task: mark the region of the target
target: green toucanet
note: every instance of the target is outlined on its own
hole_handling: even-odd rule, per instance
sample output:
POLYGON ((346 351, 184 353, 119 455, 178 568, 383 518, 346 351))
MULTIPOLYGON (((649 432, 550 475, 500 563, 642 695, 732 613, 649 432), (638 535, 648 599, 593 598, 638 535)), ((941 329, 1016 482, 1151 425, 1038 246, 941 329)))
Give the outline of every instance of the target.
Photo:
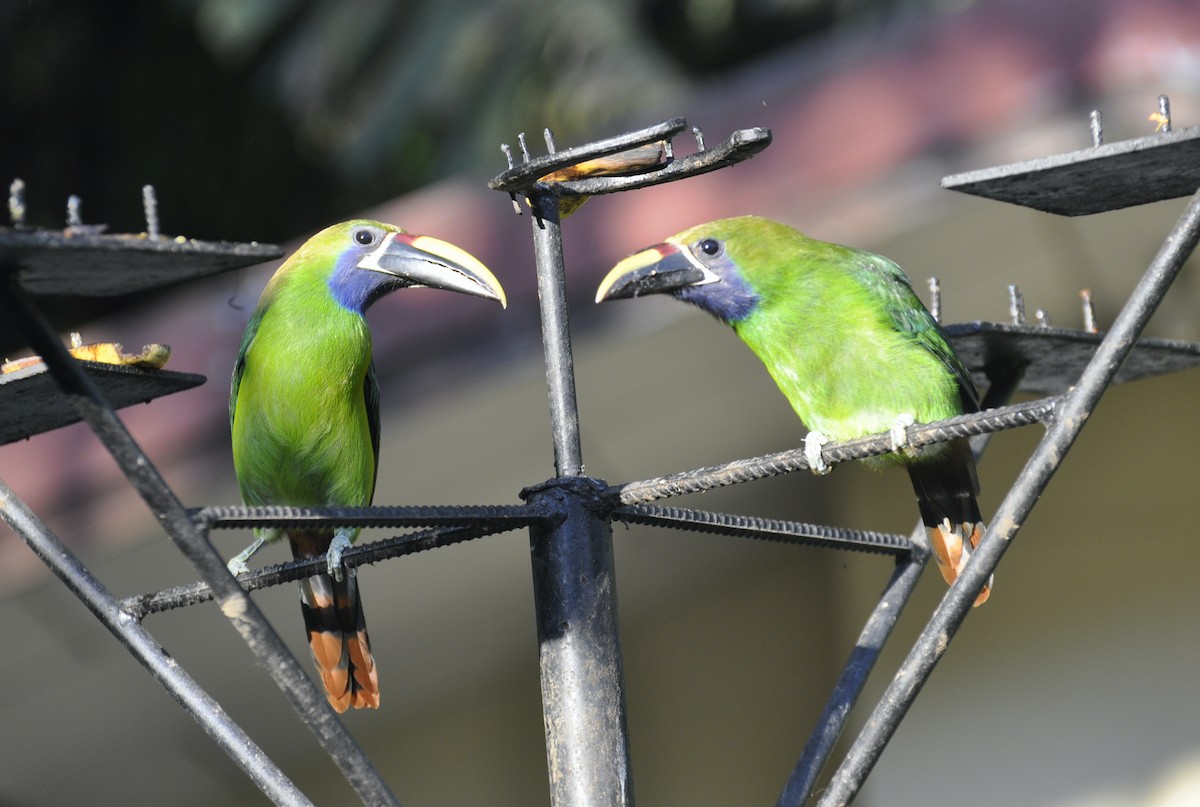
MULTIPOLYGON (((908 469, 937 564, 948 583, 956 579, 982 536, 983 525, 976 499, 978 485, 972 453, 965 438, 913 451, 903 445, 904 426, 916 422, 929 422, 979 410, 978 396, 969 374, 949 344, 943 331, 919 300, 902 270, 891 260, 868 252, 812 239, 788 226, 753 215, 700 224, 621 261, 600 284, 596 301, 664 292, 700 308, 729 325, 763 363, 810 433, 804 442, 810 466, 817 473, 825 471, 820 444, 891 431, 897 450, 876 462, 900 462, 908 469)), ((975 599, 978 606, 990 595, 990 580, 975 599)))
MULTIPOLYGON (((505 303, 504 292, 494 276, 474 257, 449 243, 374 221, 356 220, 331 226, 312 237, 279 268, 267 285, 245 331, 233 371, 230 399, 233 459, 242 498, 247 505, 364 506, 371 504, 377 475, 380 435, 379 397, 365 310, 380 297, 401 288, 424 287, 452 290, 505 303)), ((335 709, 379 707, 379 689, 353 570, 347 573, 340 556, 358 536, 357 528, 299 529, 256 529, 257 541, 229 563, 234 574, 246 571, 246 560, 265 542, 286 535, 296 558, 326 556, 327 572, 300 582, 302 608, 312 654, 329 699, 335 709)))

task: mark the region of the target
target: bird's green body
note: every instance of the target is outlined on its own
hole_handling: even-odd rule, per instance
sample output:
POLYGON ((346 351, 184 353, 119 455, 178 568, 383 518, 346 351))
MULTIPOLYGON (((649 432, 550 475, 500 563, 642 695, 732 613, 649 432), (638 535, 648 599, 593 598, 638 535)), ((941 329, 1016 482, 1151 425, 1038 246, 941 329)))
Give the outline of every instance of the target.
MULTIPOLYGON (((838 441, 890 430, 898 414, 907 413, 922 423, 946 418, 964 412, 963 395, 974 395, 967 372, 949 346, 940 328, 922 305, 898 266, 880 255, 808 238, 791 228, 765 221, 736 219, 714 232, 725 236, 725 248, 736 260, 759 300, 753 311, 730 325, 762 361, 805 425, 838 441)), ((684 232, 679 239, 685 243, 701 233, 684 232)), ((891 454, 892 459, 907 460, 907 455, 891 454)))
MULTIPOLYGON (((279 268, 267 285, 244 333, 234 368, 229 399, 234 466, 243 500, 248 505, 363 506, 372 502, 378 467, 380 431, 379 394, 372 362, 371 335, 363 313, 379 297, 403 287, 424 286, 458 291, 504 302, 503 289, 483 265, 457 247, 429 237, 411 235, 396 227, 364 219, 331 226, 311 238, 279 268)), ((322 529, 259 529, 257 542, 229 564, 237 573, 261 543, 286 534, 295 557, 327 556, 328 572, 300 581, 302 607, 313 656, 331 704, 338 710, 379 706, 378 680, 353 572, 344 573, 340 553, 356 539, 359 529, 342 527, 322 529)))
POLYGON ((374 490, 378 452, 379 416, 378 390, 371 362, 371 337, 364 317, 339 305, 323 287, 328 283, 313 268, 321 265, 310 261, 293 273, 277 275, 267 287, 245 334, 231 391, 231 425, 233 432, 234 462, 244 502, 255 505, 277 504, 300 506, 359 506, 369 504, 374 490))
MULTIPOLYGON (((601 284, 596 300, 665 292, 699 307, 730 326, 760 359, 805 425, 816 434, 839 441, 892 430, 899 424, 936 421, 978 409, 978 399, 970 375, 950 346, 942 329, 921 303, 904 272, 890 259, 864 251, 813 239, 786 225, 752 215, 696 225, 620 262, 601 284)), ((983 532, 975 497, 978 487, 969 445, 961 439, 915 451, 898 451, 884 456, 879 462, 904 464, 908 469, 943 574, 952 582, 983 532)), ((986 587, 977 602, 987 598, 986 587)))

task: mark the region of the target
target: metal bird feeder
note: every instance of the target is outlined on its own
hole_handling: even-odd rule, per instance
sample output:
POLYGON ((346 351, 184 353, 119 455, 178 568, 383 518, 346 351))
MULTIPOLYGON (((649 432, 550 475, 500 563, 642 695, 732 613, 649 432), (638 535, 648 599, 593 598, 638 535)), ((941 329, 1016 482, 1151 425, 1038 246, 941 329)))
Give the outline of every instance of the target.
MULTIPOLYGON (((403 535, 354 547, 344 557, 351 567, 520 528, 529 528, 551 801, 555 807, 632 805, 633 795, 610 525, 614 521, 893 555, 897 566, 863 629, 777 803, 782 806, 805 803, 929 557, 922 529, 906 536, 653 505, 665 498, 807 468, 803 450, 796 449, 647 480, 611 484, 585 475, 580 443, 559 211, 586 196, 631 190, 729 167, 763 150, 772 136, 764 129, 741 129, 710 149, 695 128, 696 151, 679 157, 673 141, 689 127, 681 118, 563 151, 546 132, 547 155, 533 157, 521 136, 519 155, 488 186, 529 202, 557 477, 523 489, 524 505, 469 507, 266 508, 212 507, 187 512, 112 410, 203 382, 199 376, 161 371, 126 371, 74 361, 30 298, 31 293, 119 294, 277 258, 281 250, 265 245, 215 244, 161 237, 152 189, 146 191, 147 234, 115 237, 80 222, 76 200, 67 231, 30 230, 16 183, 10 198, 13 228, 0 228, 0 271, 8 287, 4 305, 45 363, 0 381, 0 441, 11 441, 79 419, 88 423, 203 580, 193 585, 117 600, 4 483, 0 481, 0 515, 274 803, 308 805, 308 799, 162 648, 141 623, 148 614, 215 599, 366 805, 399 803, 246 592, 312 574, 322 559, 292 561, 234 580, 208 538, 209 529, 321 524, 405 528, 403 535)), ((821 805, 848 804, 860 787, 971 607, 973 593, 993 570, 1101 395, 1110 384, 1198 366, 1200 345, 1137 337, 1200 236, 1200 194, 1196 195, 1108 333, 1027 325, 1015 314, 1013 324, 971 323, 946 329, 977 381, 989 384, 985 411, 906 429, 913 446, 973 436, 977 452, 996 430, 1048 422, 1046 434, 994 517, 975 557, 944 597, 819 800, 821 805), (1008 406, 1017 389, 1052 396, 1008 406)), ((1095 146, 1082 152, 946 178, 942 186, 1070 216, 1197 192, 1197 128, 1166 132, 1105 147, 1095 116, 1095 146)), ((822 458, 831 463, 886 453, 893 445, 886 433, 825 446, 822 458)))

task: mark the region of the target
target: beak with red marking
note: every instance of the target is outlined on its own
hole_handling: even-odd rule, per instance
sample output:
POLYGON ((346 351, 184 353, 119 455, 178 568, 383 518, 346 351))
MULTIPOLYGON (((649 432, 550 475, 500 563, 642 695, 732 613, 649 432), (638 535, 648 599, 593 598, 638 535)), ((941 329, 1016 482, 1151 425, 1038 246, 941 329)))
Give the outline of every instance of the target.
POLYGON ((450 243, 433 237, 403 232, 392 232, 387 235, 378 247, 369 253, 357 264, 358 268, 396 277, 407 286, 449 290, 497 301, 505 308, 507 303, 504 290, 494 275, 477 259, 464 250, 450 243))

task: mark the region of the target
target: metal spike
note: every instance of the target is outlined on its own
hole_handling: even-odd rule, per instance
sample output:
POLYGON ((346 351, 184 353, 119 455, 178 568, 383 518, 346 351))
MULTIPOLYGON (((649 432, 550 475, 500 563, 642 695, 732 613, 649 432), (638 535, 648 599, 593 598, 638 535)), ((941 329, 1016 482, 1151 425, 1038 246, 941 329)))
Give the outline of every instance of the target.
POLYGON ((1026 321, 1025 316, 1025 310, 1023 296, 1017 285, 1011 283, 1008 287, 1010 308, 1010 317, 1013 325, 1024 325, 1026 321))
POLYGON ((148 184, 143 186, 142 191, 142 196, 144 212, 146 223, 146 230, 147 234, 150 239, 157 240, 160 236, 160 225, 158 213, 158 206, 155 189, 153 185, 148 184))
POLYGON ((1035 317, 1039 327, 1047 328, 1051 327, 1051 319, 1049 313, 1038 307, 1035 312, 1035 317))
POLYGON ((1085 288, 1079 292, 1082 302, 1083 324, 1084 330, 1090 333, 1096 333, 1097 329, 1095 319, 1095 314, 1092 290, 1085 288))
POLYGON ((1090 125, 1093 147, 1099 147, 1103 142, 1102 113, 1098 110, 1092 110, 1090 114, 1090 125))
POLYGON ((544 128, 544 137, 548 150, 548 154, 553 154, 556 152, 556 148, 553 133, 549 127, 544 128))
POLYGON ((521 150, 524 163, 530 161, 530 155, 527 144, 525 133, 521 132, 518 136, 519 145, 521 150))
POLYGON ((703 134, 699 126, 692 126, 692 132, 696 140, 698 150, 702 152, 706 150, 705 147, 703 134))
POLYGON ((14 226, 23 226, 26 210, 24 194, 25 188, 25 184, 22 179, 17 178, 12 181, 9 191, 8 204, 8 208, 11 221, 14 226))
POLYGON ((75 194, 68 197, 67 206, 67 227, 70 229, 82 227, 81 206, 81 198, 75 194))
POLYGON ((1158 130, 1162 132, 1171 132, 1171 120, 1170 105, 1168 96, 1164 94, 1160 94, 1158 100, 1159 125, 1158 130))
MULTIPOLYGON (((510 170, 514 168, 514 160, 512 150, 508 143, 501 143, 501 149, 506 158, 507 165, 510 170)), ((522 210, 515 193, 510 192, 509 195, 515 214, 519 216, 522 215, 522 210)))
POLYGON ((930 292, 930 313, 935 321, 941 323, 941 299, 940 280, 935 276, 931 276, 928 280, 928 284, 930 292))

